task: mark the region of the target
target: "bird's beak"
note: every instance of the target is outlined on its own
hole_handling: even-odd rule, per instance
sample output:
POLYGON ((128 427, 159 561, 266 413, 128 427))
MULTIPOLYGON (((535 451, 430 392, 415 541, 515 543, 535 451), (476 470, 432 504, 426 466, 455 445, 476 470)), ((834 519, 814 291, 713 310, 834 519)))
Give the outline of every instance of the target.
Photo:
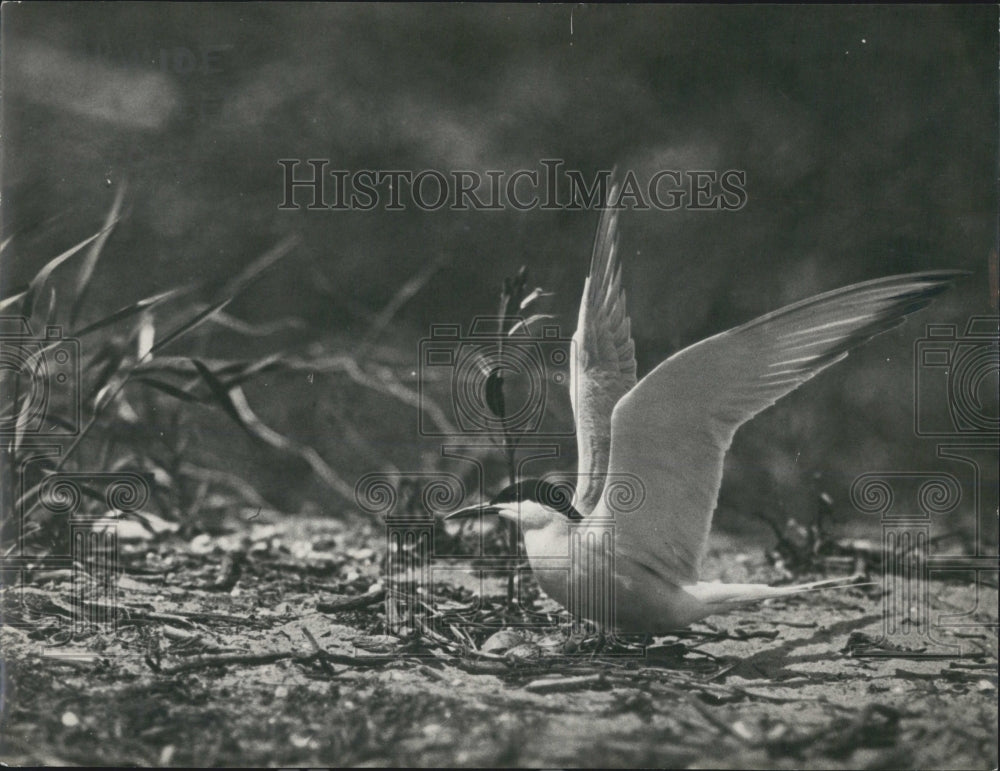
POLYGON ((445 520, 449 520, 465 518, 469 518, 475 516, 484 515, 499 514, 499 508, 488 504, 481 504, 468 507, 458 510, 449 514, 444 517, 445 520))

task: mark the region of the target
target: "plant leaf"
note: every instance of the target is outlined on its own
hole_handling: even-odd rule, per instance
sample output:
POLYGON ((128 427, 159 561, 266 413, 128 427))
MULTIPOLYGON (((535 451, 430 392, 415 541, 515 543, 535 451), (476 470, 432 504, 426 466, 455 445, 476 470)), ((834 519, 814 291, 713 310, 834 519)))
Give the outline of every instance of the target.
POLYGON ((234 407, 242 418, 241 425, 246 425, 254 436, 270 446, 296 454, 308 463, 312 469, 329 488, 347 500, 353 501, 354 489, 332 469, 313 448, 290 439, 276 432, 261 422, 251 409, 241 388, 235 386, 229 393, 234 407))
POLYGON ((551 314, 536 314, 527 319, 523 319, 514 324, 507 334, 509 335, 513 335, 523 329, 526 333, 531 325, 541 320, 556 318, 551 314))
POLYGON ((51 260, 39 271, 31 281, 25 293, 20 316, 21 315, 28 319, 32 313, 36 296, 56 268, 85 247, 102 236, 104 229, 80 242, 51 260))
POLYGON ((191 403, 195 403, 203 401, 202 399, 183 388, 167 382, 146 376, 132 378, 134 382, 142 383, 167 394, 175 398, 191 403))
POLYGON ((253 438, 255 435, 234 405, 231 397, 231 393, 205 364, 197 359, 191 357, 191 362, 195 366, 202 378, 209 387, 216 400, 226 413, 253 438))
POLYGON ((28 290, 24 290, 20 292, 5 298, 0 303, 0 313, 4 312, 11 306, 26 296, 28 290))
POLYGON ((78 331, 74 332, 74 337, 81 337, 148 309, 152 308, 168 299, 193 290, 193 285, 170 290, 148 297, 126 306, 103 318, 90 324, 78 331))
POLYGON ((299 238, 295 234, 287 237, 254 261, 239 274, 228 282, 221 291, 221 295, 233 297, 243 291, 269 268, 289 253, 298 242, 299 238))
POLYGON ((69 321, 71 327, 75 323, 82 305, 92 276, 98 260, 103 251, 104 246, 120 216, 121 209, 127 185, 124 180, 119 186, 114 200, 106 218, 100 236, 91 246, 81 266, 75 289, 75 295, 70 314, 69 321))
POLYGON ((221 298, 169 333, 153 346, 150 353, 155 354, 171 342, 199 326, 210 316, 223 308, 258 278, 271 266, 288 254, 298 241, 297 236, 289 236, 256 260, 236 277, 226 284, 221 293, 221 298))
POLYGON ((154 354, 161 350, 170 343, 201 325, 210 316, 227 305, 232 301, 233 297, 228 297, 205 308, 186 321, 169 333, 154 345, 150 350, 150 354, 154 354))
POLYGON ((519 309, 523 310, 537 299, 545 297, 553 296, 554 293, 545 291, 540 287, 536 287, 533 291, 524 298, 520 303, 519 309))
POLYGON ((493 414, 502 420, 505 418, 505 404, 503 386, 504 381, 499 367, 492 370, 485 383, 485 397, 487 405, 493 414))
POLYGON ((254 324, 242 320, 225 313, 221 312, 210 318, 211 323, 217 324, 239 334, 256 337, 261 337, 285 330, 303 329, 307 326, 306 322, 300 318, 290 317, 254 324))

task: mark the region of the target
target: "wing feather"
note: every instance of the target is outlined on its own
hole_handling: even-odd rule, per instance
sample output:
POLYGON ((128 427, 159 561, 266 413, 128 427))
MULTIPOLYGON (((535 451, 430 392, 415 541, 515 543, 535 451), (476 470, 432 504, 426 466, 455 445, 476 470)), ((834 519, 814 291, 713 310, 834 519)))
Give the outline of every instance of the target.
MULTIPOLYGON (((611 439, 611 416, 616 402, 636 384, 636 365, 624 290, 621 286, 621 267, 618 261, 617 236, 618 211, 607 207, 602 214, 594 244, 589 274, 585 284, 571 351, 570 390, 576 424, 578 459, 578 478, 574 506, 585 516, 592 511, 600 499, 607 471, 611 439)), ((608 200, 616 199, 617 185, 612 185, 608 200)))
POLYGON ((617 516, 616 534, 618 558, 633 560, 682 586, 697 581, 722 478, 724 457, 739 426, 832 364, 846 357, 850 349, 901 323, 906 315, 924 307, 963 273, 936 271, 883 278, 839 289, 796 303, 686 348, 660 364, 617 402, 612 418, 608 472, 636 474, 645 486, 645 500, 635 511, 617 516))

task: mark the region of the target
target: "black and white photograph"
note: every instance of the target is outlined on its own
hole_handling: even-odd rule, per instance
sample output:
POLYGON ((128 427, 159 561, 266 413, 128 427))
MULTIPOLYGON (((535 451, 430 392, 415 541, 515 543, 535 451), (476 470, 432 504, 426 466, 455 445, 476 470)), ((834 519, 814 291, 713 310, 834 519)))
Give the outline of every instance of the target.
POLYGON ((995 5, 7 2, 0 6, 0 756, 3 766, 888 769, 996 769, 998 762, 998 467, 1000 463, 1000 9, 995 5))

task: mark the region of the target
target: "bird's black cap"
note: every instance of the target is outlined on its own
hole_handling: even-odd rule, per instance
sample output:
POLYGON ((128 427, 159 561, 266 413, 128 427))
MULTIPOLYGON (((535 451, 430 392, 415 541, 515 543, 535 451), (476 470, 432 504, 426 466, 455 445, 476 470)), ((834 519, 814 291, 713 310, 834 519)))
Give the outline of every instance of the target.
POLYGON ((569 519, 575 521, 583 520, 583 516, 572 506, 572 493, 566 486, 553 484, 537 478, 527 478, 506 487, 499 492, 489 503, 494 504, 528 501, 534 501, 561 513, 569 519))

